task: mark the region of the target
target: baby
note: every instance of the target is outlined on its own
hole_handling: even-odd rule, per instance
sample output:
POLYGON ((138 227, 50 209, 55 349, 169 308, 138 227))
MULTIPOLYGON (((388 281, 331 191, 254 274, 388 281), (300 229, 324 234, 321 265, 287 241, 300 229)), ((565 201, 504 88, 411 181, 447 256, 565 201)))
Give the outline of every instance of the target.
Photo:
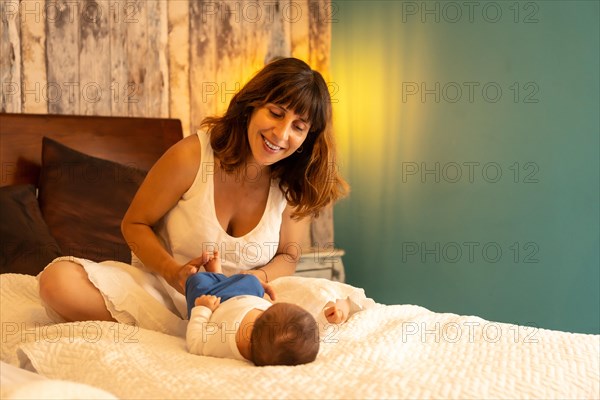
POLYGON ((189 320, 186 337, 188 349, 193 354, 252 361, 256 366, 273 365, 297 365, 309 363, 315 360, 319 349, 319 331, 317 323, 313 316, 301 307, 290 303, 282 303, 272 304, 269 298, 275 300, 275 295, 271 287, 250 274, 240 274, 227 277, 222 273, 218 250, 205 266, 206 272, 199 272, 189 277, 186 282, 186 298, 188 306, 189 320))

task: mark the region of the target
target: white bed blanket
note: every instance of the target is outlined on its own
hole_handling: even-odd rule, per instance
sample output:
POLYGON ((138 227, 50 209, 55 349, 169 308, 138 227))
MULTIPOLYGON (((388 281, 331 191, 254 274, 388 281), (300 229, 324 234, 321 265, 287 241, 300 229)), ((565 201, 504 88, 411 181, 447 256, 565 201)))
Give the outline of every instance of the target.
POLYGON ((33 399, 37 400, 42 399, 55 399, 59 400, 78 399, 117 399, 113 395, 100 389, 79 383, 61 380, 52 380, 26 370, 18 368, 0 361, 1 382, 0 385, 0 399, 13 400, 33 399))
MULTIPOLYGON (((330 328, 322 338, 321 350, 315 363, 293 367, 255 367, 245 362, 192 355, 187 352, 183 338, 122 324, 105 322, 85 322, 50 325, 37 295, 37 282, 33 276, 5 274, 0 276, 1 294, 2 360, 13 365, 32 369, 49 378, 74 381, 102 389, 120 398, 345 398, 511 398, 600 398, 600 336, 568 333, 490 322, 477 317, 435 313, 421 307, 409 305, 377 305, 356 314, 345 325, 330 328)), ((290 277, 273 282, 282 300, 295 301, 308 308, 316 307, 332 295, 365 295, 359 288, 319 279, 290 277)))

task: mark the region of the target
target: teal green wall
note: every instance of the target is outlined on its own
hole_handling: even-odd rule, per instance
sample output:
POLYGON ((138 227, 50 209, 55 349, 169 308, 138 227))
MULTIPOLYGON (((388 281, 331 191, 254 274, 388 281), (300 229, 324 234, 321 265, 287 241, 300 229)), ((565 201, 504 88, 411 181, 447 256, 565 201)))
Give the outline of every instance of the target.
POLYGON ((577 332, 600 333, 599 190, 599 85, 599 1, 478 2, 471 17, 463 2, 413 2, 337 1, 333 6, 331 74, 340 149, 340 168, 351 184, 352 194, 335 207, 336 245, 347 250, 344 259, 348 283, 365 288, 368 295, 385 304, 417 304, 435 311, 477 315, 490 320, 577 332), (430 90, 440 83, 439 98, 408 94, 408 89, 420 88, 423 81, 430 90), (434 173, 410 175, 413 168, 435 168, 439 162, 439 182, 434 173), (435 14, 420 15, 424 3, 430 10, 440 9, 438 23, 435 14), (462 97, 455 102, 457 86, 462 89, 462 97), (492 22, 498 9, 503 13, 497 22, 492 22), (494 103, 497 86, 503 93, 494 103), (461 7, 462 18, 457 19, 456 6, 461 7), (476 88, 469 100, 468 86, 476 88), (457 177, 457 165, 461 167, 462 175, 457 177))

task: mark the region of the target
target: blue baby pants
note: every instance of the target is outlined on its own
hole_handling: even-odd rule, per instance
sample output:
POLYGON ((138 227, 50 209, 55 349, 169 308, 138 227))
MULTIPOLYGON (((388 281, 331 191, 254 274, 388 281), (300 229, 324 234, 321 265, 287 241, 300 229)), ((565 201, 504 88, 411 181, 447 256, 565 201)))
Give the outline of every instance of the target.
POLYGON ((221 298, 221 303, 233 297, 243 295, 251 295, 263 298, 265 292, 258 278, 253 275, 247 274, 238 274, 228 277, 223 274, 207 272, 199 272, 189 277, 186 282, 186 299, 188 310, 188 319, 195 302, 196 298, 202 295, 213 295, 221 298))

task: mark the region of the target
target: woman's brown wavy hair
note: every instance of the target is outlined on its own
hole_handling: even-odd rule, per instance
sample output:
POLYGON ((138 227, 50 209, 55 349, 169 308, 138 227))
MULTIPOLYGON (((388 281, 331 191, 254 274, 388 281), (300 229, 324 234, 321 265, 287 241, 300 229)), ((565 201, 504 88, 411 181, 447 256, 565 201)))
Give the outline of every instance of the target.
POLYGON ((298 219, 310 215, 317 215, 322 208, 347 194, 349 187, 339 173, 336 161, 336 149, 332 127, 331 98, 326 84, 321 74, 313 70, 304 62, 295 58, 282 58, 269 63, 250 80, 232 99, 225 114, 220 117, 207 117, 201 123, 208 130, 212 147, 223 168, 229 172, 238 171, 243 167, 251 152, 247 135, 248 124, 254 110, 268 103, 283 106, 301 116, 306 116, 311 125, 301 150, 271 165, 271 179, 279 179, 279 185, 289 204, 296 208, 292 217, 298 219))

